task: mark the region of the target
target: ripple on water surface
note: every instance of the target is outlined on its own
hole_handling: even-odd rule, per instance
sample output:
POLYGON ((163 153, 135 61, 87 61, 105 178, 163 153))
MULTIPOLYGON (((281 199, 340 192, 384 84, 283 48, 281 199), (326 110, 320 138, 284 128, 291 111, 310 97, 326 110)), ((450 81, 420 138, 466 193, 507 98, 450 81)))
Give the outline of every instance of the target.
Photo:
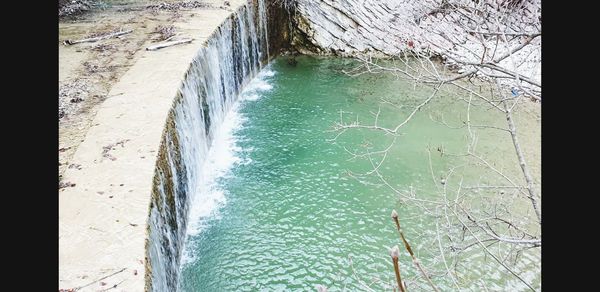
MULTIPOLYGON (((204 170, 205 188, 200 190, 191 212, 190 227, 180 285, 182 291, 313 291, 316 284, 323 284, 335 291, 345 288, 351 291, 365 290, 357 280, 357 276, 377 291, 388 290, 394 278, 387 248, 399 243, 388 215, 392 209, 400 209, 407 223, 405 231, 415 245, 432 226, 411 213, 410 207, 400 205, 392 193, 382 186, 361 184, 349 176, 347 170, 359 172, 369 169, 368 161, 353 160, 341 145, 387 145, 392 139, 361 131, 345 136, 336 143, 329 141, 335 134, 331 132, 332 125, 339 120, 340 110, 350 113, 348 117, 368 122, 372 111, 377 111, 381 97, 396 98, 411 106, 426 97, 429 91, 415 91, 413 87, 391 78, 369 75, 359 78, 349 78, 339 71, 351 61, 340 59, 318 59, 301 57, 296 67, 288 66, 285 60, 277 59, 247 86, 239 101, 234 107, 213 146, 214 156, 204 170)), ((406 189, 412 186, 425 191, 432 187, 425 146, 442 144, 450 150, 464 144, 464 137, 433 121, 425 114, 416 117, 407 127, 392 155, 386 162, 385 173, 400 187, 406 189)), ((381 124, 393 125, 402 119, 392 107, 383 107, 381 124)), ((433 166, 443 166, 451 162, 451 158, 435 158, 433 166)), ((455 110, 450 104, 440 108, 450 116, 455 110)), ((535 256, 524 264, 537 265, 535 256)), ((415 276, 414 271, 406 270, 406 277, 415 276)), ((498 271, 477 271, 477 273, 494 273, 498 271)), ((424 250, 420 256, 426 258, 428 253, 424 250)), ((409 257, 401 259, 410 264, 409 257)))

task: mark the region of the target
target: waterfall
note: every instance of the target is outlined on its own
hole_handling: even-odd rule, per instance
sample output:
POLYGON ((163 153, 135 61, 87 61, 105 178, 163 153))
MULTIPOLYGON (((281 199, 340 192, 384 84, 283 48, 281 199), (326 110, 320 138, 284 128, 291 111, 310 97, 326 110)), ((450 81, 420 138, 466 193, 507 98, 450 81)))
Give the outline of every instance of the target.
POLYGON ((269 58, 266 3, 262 0, 256 0, 241 7, 221 24, 194 58, 178 92, 166 124, 157 160, 153 186, 148 225, 146 272, 146 291, 177 291, 180 261, 186 236, 186 229, 190 204, 196 196, 203 196, 198 192, 201 173, 214 136, 223 122, 227 113, 237 99, 244 85, 256 75, 269 58))

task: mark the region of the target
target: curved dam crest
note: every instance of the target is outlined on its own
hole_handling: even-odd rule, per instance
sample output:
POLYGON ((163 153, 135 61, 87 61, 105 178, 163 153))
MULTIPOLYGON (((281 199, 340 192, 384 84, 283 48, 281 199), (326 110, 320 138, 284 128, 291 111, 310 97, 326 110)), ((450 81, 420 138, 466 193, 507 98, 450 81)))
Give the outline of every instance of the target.
MULTIPOLYGON (((243 87, 260 69, 268 59, 268 42, 265 3, 259 0, 257 5, 246 5, 239 8, 237 12, 223 22, 194 59, 179 91, 168 119, 160 149, 153 186, 149 223, 149 236, 147 240, 148 262, 146 266, 147 290, 162 291, 176 291, 179 268, 185 240, 189 206, 200 188, 202 165, 205 163, 211 144, 243 87)), ((206 204, 216 204, 207 200, 206 204)))
POLYGON ((282 30, 269 31, 267 21, 282 19, 278 8, 261 0, 245 1, 230 1, 234 12, 221 9, 199 10, 195 17, 174 23, 177 29, 194 37, 194 43, 152 52, 146 51, 110 90, 109 96, 98 112, 86 137, 73 156, 73 163, 82 167, 66 170, 62 177, 74 183, 73 187, 62 190, 59 195, 59 288, 97 289, 100 279, 117 291, 176 291, 180 260, 185 239, 189 204, 197 190, 201 169, 215 134, 243 88, 269 59, 269 50, 276 52, 281 43, 282 30))

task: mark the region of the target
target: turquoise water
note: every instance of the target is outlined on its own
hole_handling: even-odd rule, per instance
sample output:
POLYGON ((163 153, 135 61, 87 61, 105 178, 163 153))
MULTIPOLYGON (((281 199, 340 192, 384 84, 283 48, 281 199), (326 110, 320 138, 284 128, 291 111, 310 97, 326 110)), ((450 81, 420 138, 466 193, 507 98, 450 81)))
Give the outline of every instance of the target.
MULTIPOLYGON (((390 75, 364 75, 352 78, 340 72, 354 64, 350 59, 299 57, 297 66, 290 66, 283 57, 274 60, 252 84, 230 118, 230 136, 220 140, 227 143, 217 146, 225 162, 212 186, 213 205, 199 217, 192 216, 190 235, 186 244, 186 255, 181 274, 180 291, 314 291, 315 284, 324 284, 331 291, 391 291, 394 283, 393 269, 388 252, 389 247, 400 243, 390 216, 392 208, 399 211, 406 235, 424 265, 433 271, 442 267, 435 256, 438 243, 432 240, 436 225, 422 210, 400 200, 398 196, 372 175, 357 179, 357 174, 368 172, 373 167, 366 157, 354 157, 347 151, 362 153, 384 149, 394 141, 393 136, 370 130, 349 130, 333 140, 338 133, 332 128, 341 118, 347 123, 357 120, 364 124, 372 124, 379 109, 378 125, 392 127, 404 120, 414 107, 429 96, 431 89, 419 87, 390 75)), ((457 128, 466 117, 465 101, 451 97, 447 92, 443 92, 404 125, 379 170, 396 189, 415 193, 423 199, 438 197, 440 178, 452 167, 465 163, 466 158, 450 154, 465 152, 467 140, 467 128, 457 128), (431 148, 431 169, 427 150, 431 148)), ((480 290, 483 281, 490 290, 523 289, 498 265, 473 250, 464 253, 465 261, 456 267, 460 284, 472 290, 480 290)), ((478 129, 478 152, 492 160, 495 166, 520 179, 509 135, 478 129)), ((539 107, 527 108, 516 116, 523 131, 522 142, 539 183, 540 135, 539 107)), ((538 288, 539 284, 539 250, 522 254, 516 269, 538 288)), ((480 124, 505 125, 504 117, 487 106, 473 106, 469 117, 480 124)), ((498 181, 482 169, 458 167, 464 185, 498 181)), ((404 251, 400 263, 403 276, 415 291, 429 291, 421 284, 411 282, 419 274, 404 251)), ((456 290, 447 276, 434 276, 434 283, 444 290, 456 290)), ((459 178, 446 181, 447 188, 458 186, 459 178)), ((494 193, 483 193, 481 199, 493 197, 494 193)), ((376 166, 383 155, 373 155, 376 166)), ((517 204, 514 212, 528 208, 517 204)))

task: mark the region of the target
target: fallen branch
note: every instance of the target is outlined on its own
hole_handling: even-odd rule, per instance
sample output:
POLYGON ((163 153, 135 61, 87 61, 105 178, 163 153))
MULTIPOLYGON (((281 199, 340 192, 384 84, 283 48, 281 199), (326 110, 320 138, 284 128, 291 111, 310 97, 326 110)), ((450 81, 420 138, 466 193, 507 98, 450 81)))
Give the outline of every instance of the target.
POLYGON ((71 45, 79 43, 92 42, 97 42, 97 41, 115 37, 131 33, 134 30, 128 30, 126 31, 122 31, 111 33, 96 37, 79 40, 72 41, 67 39, 63 43, 66 45, 71 45))
POLYGON ((149 47, 146 48, 146 50, 151 51, 157 50, 163 48, 186 43, 191 43, 193 39, 189 38, 188 39, 184 39, 175 41, 171 41, 159 44, 153 45, 149 47))

